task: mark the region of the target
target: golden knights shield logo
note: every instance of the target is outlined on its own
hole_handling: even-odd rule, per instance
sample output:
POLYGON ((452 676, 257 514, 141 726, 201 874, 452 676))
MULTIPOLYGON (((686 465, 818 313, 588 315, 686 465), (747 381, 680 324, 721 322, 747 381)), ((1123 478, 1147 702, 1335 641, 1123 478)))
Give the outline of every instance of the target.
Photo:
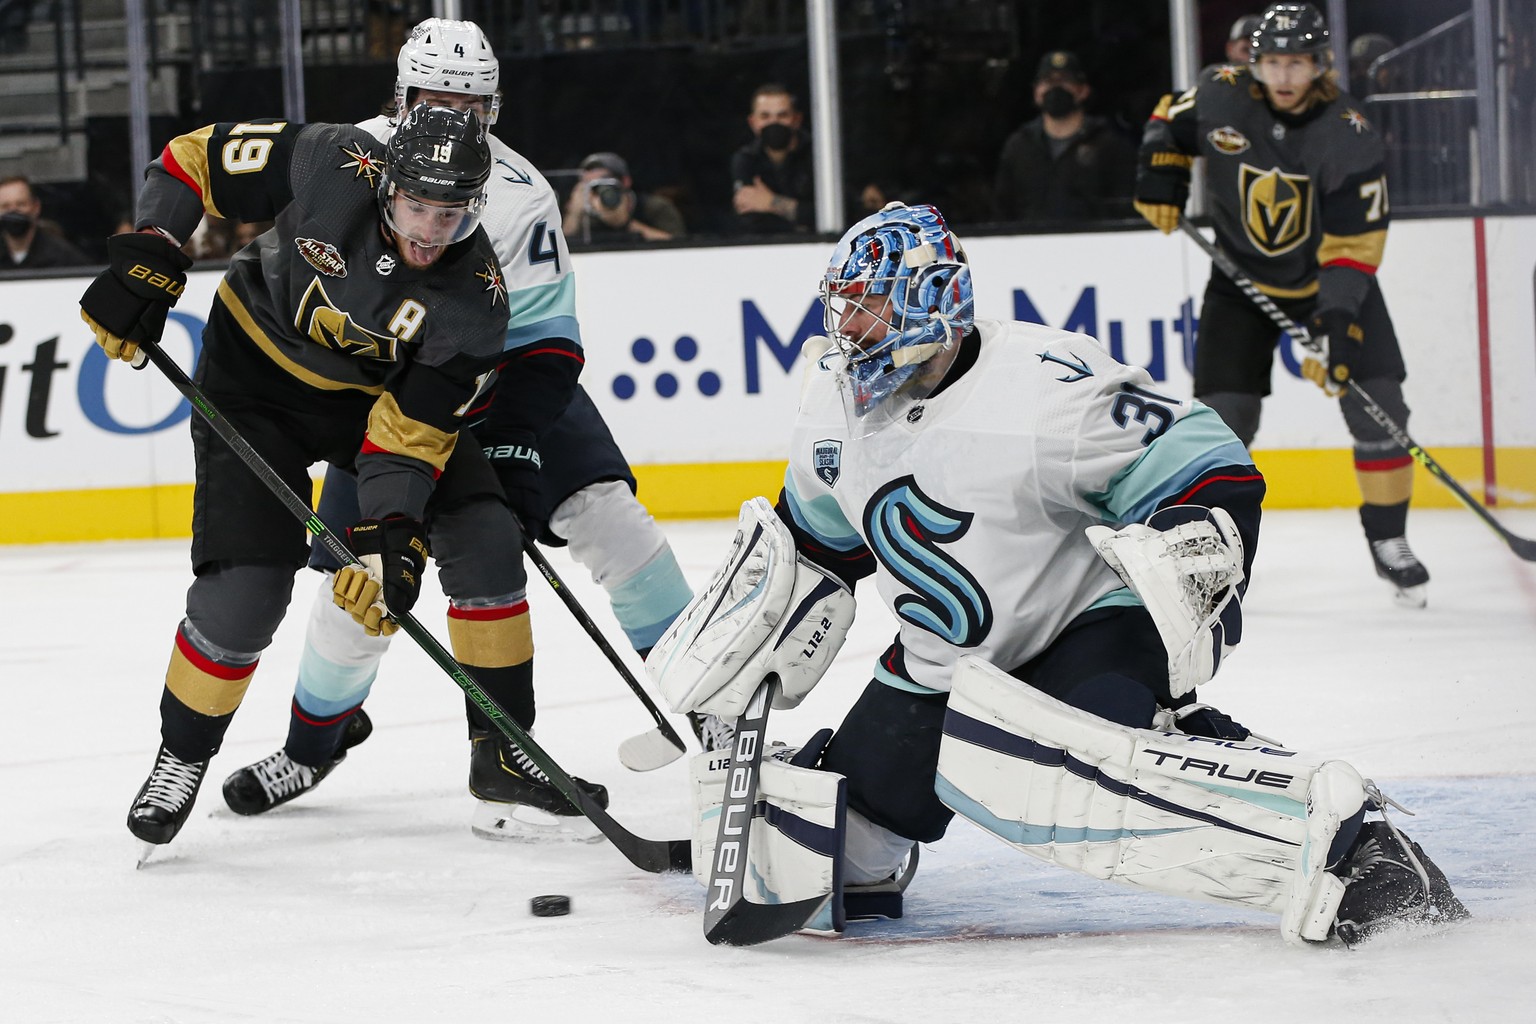
POLYGON ((1258 251, 1268 256, 1277 256, 1295 249, 1310 237, 1313 205, 1313 188, 1310 180, 1305 174, 1291 174, 1276 168, 1261 170, 1245 163, 1240 166, 1238 179, 1242 221, 1247 238, 1258 251))

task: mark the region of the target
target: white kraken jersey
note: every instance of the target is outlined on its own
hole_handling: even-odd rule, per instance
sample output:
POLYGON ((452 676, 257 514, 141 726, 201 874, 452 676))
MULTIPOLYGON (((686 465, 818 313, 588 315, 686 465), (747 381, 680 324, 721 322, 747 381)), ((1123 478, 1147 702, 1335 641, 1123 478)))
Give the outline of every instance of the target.
MULTIPOLYGON (((558 198, 544 176, 525 158, 496 137, 488 134, 493 161, 482 224, 501 262, 510 313, 506 348, 510 350, 549 337, 564 337, 581 344, 575 304, 575 279, 562 229, 562 213, 558 198)), ((388 117, 381 115, 359 124, 382 142, 387 140, 392 131, 388 117)))
POLYGON ((786 475, 785 502, 797 526, 833 553, 873 552, 879 595, 900 621, 898 643, 878 666, 874 677, 898 686, 948 691, 954 661, 972 652, 1007 670, 1039 654, 1076 616, 1096 605, 1137 603, 1084 537, 1085 526, 1142 521, 1160 506, 1178 503, 1202 475, 1223 466, 1251 466, 1247 451, 1212 410, 1162 393, 1144 370, 1118 363, 1091 337, 1018 322, 977 321, 980 343, 977 363, 938 395, 913 405, 907 416, 867 438, 850 438, 834 372, 809 367, 786 475))

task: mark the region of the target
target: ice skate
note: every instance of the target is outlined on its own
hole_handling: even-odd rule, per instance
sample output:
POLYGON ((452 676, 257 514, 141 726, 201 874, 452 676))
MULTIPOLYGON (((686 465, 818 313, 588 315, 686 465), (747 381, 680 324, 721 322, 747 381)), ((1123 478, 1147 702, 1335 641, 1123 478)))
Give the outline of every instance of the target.
MULTIPOLYGON (((485 734, 472 738, 469 789, 478 801, 470 827, 476 835, 486 839, 520 841, 560 840, 588 842, 601 841, 603 835, 548 779, 534 763, 510 741, 499 734, 485 734)), ((609 797, 605 787, 576 778, 575 782, 602 808, 607 809, 609 797)))
POLYGON ((844 884, 843 903, 846 918, 849 922, 880 919, 900 919, 903 915, 903 894, 915 875, 919 860, 919 846, 914 843, 910 852, 888 879, 868 884, 844 884))
POLYGON ((126 821, 129 830, 143 845, 137 862, 141 867, 155 846, 167 844, 175 837, 189 816, 209 762, 184 762, 161 745, 151 772, 136 796, 126 821))
POLYGON ((1346 888, 1338 909, 1334 931, 1347 946, 1354 946, 1392 927, 1406 923, 1443 924, 1471 916, 1452 890, 1446 877, 1417 844, 1384 821, 1374 821, 1363 824, 1359 837, 1342 864, 1331 870, 1346 881, 1346 888))
POLYGON ((1394 599, 1399 606, 1410 608, 1424 608, 1427 603, 1427 583, 1430 577, 1428 571, 1413 553, 1405 537, 1369 541, 1370 548, 1377 575, 1388 582, 1395 588, 1394 599))
POLYGON ((259 761, 238 770, 227 777, 222 788, 225 802, 233 812, 243 815, 257 815, 292 800, 314 788, 346 758, 348 750, 364 742, 372 732, 371 721, 363 710, 359 709, 348 720, 338 749, 330 761, 318 767, 303 766, 291 760, 285 750, 280 750, 259 761))
POLYGON ((735 728, 731 723, 713 714, 706 715, 688 711, 687 717, 693 732, 705 751, 722 750, 730 751, 734 746, 735 728))

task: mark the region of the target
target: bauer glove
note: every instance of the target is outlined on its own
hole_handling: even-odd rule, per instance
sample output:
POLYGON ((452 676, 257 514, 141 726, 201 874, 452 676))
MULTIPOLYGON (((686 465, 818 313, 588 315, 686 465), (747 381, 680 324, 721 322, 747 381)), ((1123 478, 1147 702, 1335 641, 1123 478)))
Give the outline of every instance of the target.
POLYGON ((1318 349, 1309 351, 1302 362, 1302 375, 1320 387, 1332 398, 1342 394, 1363 351, 1363 331, 1352 315, 1341 310, 1323 310, 1314 314, 1310 322, 1310 333, 1318 349))
POLYGON ((107 243, 109 265, 90 285, 80 299, 81 318, 92 330, 96 341, 110 357, 141 366, 145 358, 139 351, 140 343, 160 341, 168 313, 183 293, 186 281, 185 270, 193 263, 175 244, 157 233, 137 232, 111 236, 107 243))
POLYGON ((521 524, 525 536, 531 541, 537 541, 545 531, 547 522, 541 478, 542 460, 533 434, 525 431, 508 431, 502 436, 505 443, 488 446, 483 450, 501 485, 509 506, 521 524))
POLYGON ((337 572, 333 585, 333 602, 348 612, 371 636, 390 635, 398 629, 396 618, 410 612, 419 595, 422 576, 429 553, 423 524, 418 520, 402 516, 392 516, 382 520, 364 519, 348 531, 350 546, 362 564, 343 567, 337 572))

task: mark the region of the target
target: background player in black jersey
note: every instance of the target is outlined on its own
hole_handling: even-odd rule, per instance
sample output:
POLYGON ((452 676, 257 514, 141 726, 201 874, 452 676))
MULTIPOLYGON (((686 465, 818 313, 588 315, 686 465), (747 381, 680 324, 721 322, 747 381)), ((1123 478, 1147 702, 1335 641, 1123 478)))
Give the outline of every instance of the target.
MULTIPOLYGON (((473 114, 423 105, 411 109, 385 148, 357 126, 266 122, 213 125, 172 140, 147 171, 135 231, 108 240, 110 264, 81 298, 82 315, 109 356, 134 362, 140 342, 157 341, 191 262, 179 250, 205 211, 244 221, 276 218, 275 227, 234 258, 213 303, 196 372, 201 389, 293 491, 307 493, 310 465, 322 461, 353 468, 361 516, 349 539, 366 566, 338 572, 334 599, 369 630, 386 632, 416 601, 430 542, 449 601, 451 647, 482 687, 527 727, 520 695, 531 692, 531 637, 521 560, 505 540, 519 531, 480 446, 457 443, 462 418, 502 355, 507 300, 495 252, 479 223, 492 158, 482 124, 473 114)), ((307 561, 306 531, 201 417, 192 418, 196 466, 192 552, 194 574, 161 697, 162 744, 128 815, 128 829, 145 844, 168 844, 185 823, 207 768, 287 607, 295 571, 307 561)), ((573 389, 581 358, 571 345, 564 358, 545 367, 544 387, 573 389)))
MULTIPOLYGON (((1183 209, 1193 158, 1205 157, 1208 199, 1218 243, 1250 279, 1290 317, 1327 342, 1327 365, 1308 357, 1303 373, 1339 400, 1344 420, 1354 440, 1354 462, 1362 497, 1360 518, 1377 573, 1394 586, 1399 603, 1422 608, 1429 574, 1407 544, 1406 519, 1413 486, 1413 459, 1368 414, 1346 382, 1352 378, 1405 430, 1409 412, 1401 391, 1407 370, 1375 273, 1381 261, 1390 214, 1382 139, 1329 69, 1329 33, 1320 12, 1308 3, 1276 3, 1267 8, 1252 35, 1249 66, 1219 65, 1202 71, 1200 83, 1179 97, 1164 96, 1145 129, 1137 168, 1136 207, 1156 228, 1171 233, 1183 209)), ((1270 393, 1271 364, 1280 329, 1224 275, 1214 269, 1203 300, 1195 367, 1195 395, 1217 411, 1246 445, 1258 431, 1262 398, 1270 393)))

